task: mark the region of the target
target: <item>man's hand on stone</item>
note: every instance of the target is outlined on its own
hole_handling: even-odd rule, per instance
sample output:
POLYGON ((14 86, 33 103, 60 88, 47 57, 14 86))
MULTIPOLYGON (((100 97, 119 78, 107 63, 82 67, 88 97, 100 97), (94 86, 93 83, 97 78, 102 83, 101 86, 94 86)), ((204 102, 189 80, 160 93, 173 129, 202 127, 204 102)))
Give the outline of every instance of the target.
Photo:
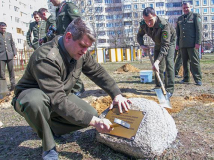
POLYGON ((123 113, 123 110, 127 112, 130 108, 130 105, 131 101, 127 99, 120 94, 116 96, 113 101, 112 104, 111 104, 109 109, 112 109, 114 105, 117 105, 119 109, 119 112, 122 113, 123 113))
POLYGON ((103 133, 107 133, 111 131, 112 130, 114 129, 112 128, 111 127, 112 123, 107 119, 101 119, 97 117, 93 116, 93 117, 89 125, 92 126, 94 126, 98 132, 103 133))

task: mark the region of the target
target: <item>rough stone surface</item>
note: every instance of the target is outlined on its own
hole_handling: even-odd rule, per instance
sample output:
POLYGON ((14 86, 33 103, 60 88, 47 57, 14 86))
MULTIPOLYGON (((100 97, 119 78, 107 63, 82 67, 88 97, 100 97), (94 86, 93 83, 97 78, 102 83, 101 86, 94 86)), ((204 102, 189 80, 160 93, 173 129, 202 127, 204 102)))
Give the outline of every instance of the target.
MULTIPOLYGON (((118 137, 105 134, 97 133, 96 137, 98 141, 107 145, 113 149, 124 153, 137 158, 149 158, 153 157, 157 155, 161 155, 165 149, 169 148, 171 143, 175 140, 177 135, 177 131, 175 123, 173 119, 166 109, 159 106, 156 102, 142 98, 129 98, 132 102, 132 110, 138 110, 142 111, 146 113, 140 125, 135 138, 133 141, 128 139, 118 137)), ((104 118, 106 113, 105 112, 99 117, 104 118)))

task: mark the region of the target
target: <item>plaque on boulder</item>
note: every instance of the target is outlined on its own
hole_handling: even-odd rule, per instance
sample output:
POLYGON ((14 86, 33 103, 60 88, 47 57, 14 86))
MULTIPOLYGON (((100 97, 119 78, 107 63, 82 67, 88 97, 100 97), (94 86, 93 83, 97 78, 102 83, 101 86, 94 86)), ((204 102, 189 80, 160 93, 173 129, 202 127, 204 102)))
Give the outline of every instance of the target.
POLYGON ((112 123, 113 125, 114 123, 114 119, 116 118, 121 120, 129 124, 130 124, 130 128, 123 127, 122 125, 116 125, 112 131, 108 134, 112 135, 125 138, 132 140, 134 140, 136 134, 140 124, 144 116, 144 112, 135 110, 130 110, 121 114, 120 113, 118 108, 114 108, 114 109, 108 111, 105 118, 109 119, 112 123))

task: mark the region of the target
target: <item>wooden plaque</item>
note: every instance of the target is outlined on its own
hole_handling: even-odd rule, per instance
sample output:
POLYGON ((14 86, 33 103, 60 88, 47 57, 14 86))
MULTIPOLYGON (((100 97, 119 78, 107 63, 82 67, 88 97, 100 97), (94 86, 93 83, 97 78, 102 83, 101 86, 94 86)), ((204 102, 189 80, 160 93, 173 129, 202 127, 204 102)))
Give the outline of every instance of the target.
POLYGON ((144 113, 142 111, 130 110, 121 114, 119 113, 119 109, 117 108, 113 108, 115 109, 109 110, 110 111, 106 114, 105 118, 110 120, 113 125, 115 126, 113 130, 108 134, 113 135, 120 137, 126 138, 132 140, 134 140, 136 133, 142 120, 144 116, 144 113), (130 128, 128 129, 120 125, 119 124, 115 125, 114 120, 116 118, 120 119, 130 124, 130 128))

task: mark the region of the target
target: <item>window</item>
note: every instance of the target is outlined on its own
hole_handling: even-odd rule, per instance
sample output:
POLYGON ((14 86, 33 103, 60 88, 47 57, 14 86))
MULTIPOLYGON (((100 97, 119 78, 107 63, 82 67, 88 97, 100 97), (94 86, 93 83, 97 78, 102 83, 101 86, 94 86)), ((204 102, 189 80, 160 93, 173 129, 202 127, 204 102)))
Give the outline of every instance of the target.
POLYGON ((91 0, 88 0, 88 5, 91 5, 91 0))
POLYGON ((134 18, 138 18, 138 13, 134 13, 134 18))
POLYGON ((156 5, 156 7, 163 7, 164 6, 164 2, 157 2, 156 5))
POLYGON ((102 0, 94 0, 95 3, 102 3, 102 0))
POLYGON ((132 25, 132 22, 130 21, 125 21, 124 24, 124 26, 128 26, 132 25))
POLYGON ((211 8, 211 12, 214 13, 214 8, 211 8))
POLYGON ((166 11, 166 15, 181 15, 182 14, 182 10, 177 10, 173 11, 166 11))
POLYGON ((106 26, 107 28, 111 28, 114 27, 114 23, 107 23, 106 26))
POLYGON ((17 33, 22 34, 22 29, 20 28, 15 28, 17 29, 17 33))
POLYGON ((15 6, 14 5, 14 9, 17 13, 19 10, 19 8, 15 6))
POLYGON ((98 43, 106 43, 106 39, 98 39, 98 43))
POLYGON ((149 6, 153 8, 153 4, 149 4, 149 6))
POLYGON ((180 2, 176 2, 174 3, 166 3, 166 7, 168 8, 177 7, 181 7, 182 5, 182 3, 180 2))
POLYGON ((134 5, 134 9, 138 9, 138 5, 134 5))
POLYGON ((96 27, 105 27, 104 24, 105 23, 98 23, 97 22, 96 27))
POLYGON ((207 17, 204 17, 204 22, 207 22, 207 17))
POLYGON ((122 27, 122 22, 117 22, 116 24, 115 22, 115 27, 122 27))
POLYGON ((19 21, 20 19, 16 17, 15 18, 15 22, 19 23, 19 21))
POLYGON ((212 21, 214 21, 214 16, 212 16, 212 21))
POLYGON ((213 5, 214 4, 214 0, 211 0, 211 4, 213 5))
POLYGON ((196 13, 200 13, 200 10, 198 9, 195 10, 196 13))
POLYGON ((203 34, 206 36, 204 37, 208 37, 208 33, 203 34))
POLYGON ((104 16, 102 15, 96 15, 95 17, 97 21, 102 20, 104 20, 104 16))
POLYGON ((195 6, 199 6, 199 0, 196 0, 195 2, 195 6))
POLYGON ((112 15, 107 15, 106 18, 106 20, 111 20, 115 17, 112 15))
POLYGON ((124 13, 124 18, 131 18, 132 17, 131 13, 124 13))
POLYGON ((99 31, 98 34, 98 36, 105 36, 106 35, 105 31, 99 31))
POLYGON ((203 5, 207 5, 207 0, 203 0, 203 5))
POLYGON ((126 10, 130 10, 131 9, 131 5, 124 5, 124 9, 126 10))
POLYGON ((156 11, 157 15, 164 15, 164 11, 156 11))
POLYGON ((204 8, 204 12, 202 13, 207 13, 208 9, 206 8, 204 8))
POLYGON ((204 25, 204 29, 208 29, 208 26, 206 25, 204 25))
POLYGON ((102 12, 103 10, 103 8, 101 7, 95 7, 95 12, 102 12))

